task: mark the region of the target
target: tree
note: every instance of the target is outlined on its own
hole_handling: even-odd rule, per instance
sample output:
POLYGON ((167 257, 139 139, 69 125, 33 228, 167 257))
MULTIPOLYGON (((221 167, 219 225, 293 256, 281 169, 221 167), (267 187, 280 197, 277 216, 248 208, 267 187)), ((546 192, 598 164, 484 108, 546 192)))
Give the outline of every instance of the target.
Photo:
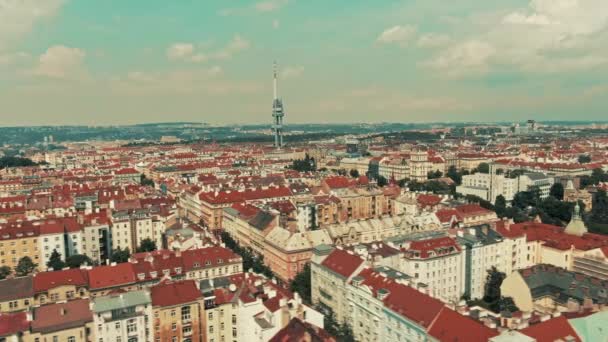
POLYGON ((483 300, 487 303, 492 303, 498 300, 501 296, 501 292, 500 287, 502 283, 506 276, 503 272, 499 272, 494 265, 491 269, 487 270, 486 283, 484 289, 484 295, 483 300))
POLYGON ((130 257, 130 251, 128 247, 123 248, 125 249, 118 248, 114 249, 111 254, 110 261, 116 263, 123 263, 127 262, 130 257))
POLYGON ((53 249, 53 250, 49 259, 49 260, 46 265, 49 269, 57 270, 61 270, 65 267, 65 263, 61 258, 61 254, 55 249, 53 249))
POLYGON ((305 172, 316 171, 316 162, 314 158, 312 158, 307 154, 306 154, 304 159, 298 159, 293 161, 291 167, 289 167, 293 169, 300 172, 305 172))
POLYGON ((148 238, 141 240, 140 246, 137 248, 137 252, 151 252, 157 250, 157 247, 155 242, 148 238))
POLYGON ((377 180, 377 185, 381 187, 386 186, 388 183, 387 179, 383 176, 379 176, 377 180))
POLYGON ((0 280, 6 279, 11 273, 11 268, 7 266, 1 266, 0 269, 0 280))
POLYGON ((506 210, 506 201, 505 197, 501 194, 496 197, 495 201, 494 208, 497 214, 501 218, 505 216, 506 210))
POLYGON ((489 164, 487 163, 480 163, 473 171, 473 173, 483 173, 488 174, 489 172, 489 164))
POLYGON ((466 199, 468 203, 476 203, 480 205, 483 208, 494 211, 495 210, 494 205, 490 202, 478 196, 469 194, 465 196, 465 201, 466 199))
POLYGON ((141 176, 140 184, 143 186, 149 186, 154 187, 155 185, 154 181, 148 178, 143 174, 141 176))
POLYGON ((350 176, 353 178, 358 178, 359 176, 359 171, 356 169, 351 169, 350 172, 350 176))
POLYGON ((536 203, 536 198, 534 193, 530 191, 522 191, 515 194, 515 195, 513 199, 512 205, 519 208, 523 210, 529 208, 527 207, 534 206, 536 203))
POLYGON ((454 181, 457 185, 461 185, 462 181, 462 174, 457 170, 455 166, 450 166, 446 175, 454 181))
POLYGON ((581 164, 590 163, 592 159, 591 158, 589 155, 586 155, 582 154, 578 156, 578 162, 581 164))
POLYGON ((591 222, 601 224, 608 224, 608 197, 605 191, 601 190, 598 190, 593 199, 592 209, 591 210, 591 214, 589 218, 591 222))
POLYGON ((427 178, 430 179, 435 179, 440 178, 444 175, 443 174, 441 171, 437 170, 435 171, 429 171, 427 174, 427 178))
POLYGON ((269 278, 274 278, 275 276, 271 269, 263 262, 263 256, 255 256, 250 249, 241 247, 238 242, 234 240, 230 234, 226 232, 221 232, 221 239, 229 250, 230 249, 241 256, 243 260, 243 269, 248 270, 252 269, 256 273, 262 274, 269 278))
POLYGON ((292 292, 297 292, 300 296, 305 304, 311 304, 311 277, 310 264, 307 263, 301 272, 297 274, 295 278, 291 281, 290 288, 292 292))
POLYGON ((72 268, 78 268, 83 265, 93 265, 93 261, 87 256, 82 254, 76 254, 68 257, 66 259, 65 263, 67 267, 72 268))
POLYGON ((494 312, 500 313, 501 312, 507 311, 512 313, 515 312, 519 311, 519 309, 514 302, 513 298, 511 297, 501 297, 495 304, 492 308, 494 312))
POLYGON ((26 256, 25 256, 20 259, 19 260, 17 265, 15 268, 15 272, 18 277, 25 276, 33 272, 37 266, 38 265, 34 263, 30 257, 26 256))
POLYGON ((39 165, 31 160, 31 159, 12 156, 6 156, 1 158, 0 159, 0 169, 3 169, 9 167, 23 167, 34 166, 39 165))
POLYGON ((564 196, 564 189, 563 185, 559 182, 557 182, 552 185, 550 189, 550 195, 558 200, 563 200, 564 196))
POLYGON ((349 323, 345 321, 341 324, 339 328, 337 338, 338 336, 340 341, 349 342, 354 342, 356 341, 351 327, 349 323))

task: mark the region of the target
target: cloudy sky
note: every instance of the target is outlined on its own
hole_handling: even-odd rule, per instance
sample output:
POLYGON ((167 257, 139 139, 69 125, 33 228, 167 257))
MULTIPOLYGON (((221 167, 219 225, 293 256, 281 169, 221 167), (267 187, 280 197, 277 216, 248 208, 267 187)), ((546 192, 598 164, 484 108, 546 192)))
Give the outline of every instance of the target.
POLYGON ((75 124, 119 124, 184 120, 215 123, 261 123, 270 121, 272 61, 279 61, 280 91, 286 105, 286 122, 368 122, 487 121, 608 119, 608 0, 509 0, 491 1, 469 0, 390 0, 363 1, 341 0, 261 0, 257 1, 217 0, 0 0, 0 125, 75 124))

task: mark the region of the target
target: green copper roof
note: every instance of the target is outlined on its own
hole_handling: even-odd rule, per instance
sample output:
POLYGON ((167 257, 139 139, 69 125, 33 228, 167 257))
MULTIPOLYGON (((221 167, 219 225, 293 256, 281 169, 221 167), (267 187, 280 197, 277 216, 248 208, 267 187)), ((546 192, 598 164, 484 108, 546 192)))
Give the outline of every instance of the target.
POLYGON ((582 341, 605 341, 608 334, 608 326, 606 326, 606 322, 608 322, 608 311, 602 311, 588 316, 569 320, 569 322, 574 328, 577 334, 581 337, 582 341))
POLYGON ((139 305, 144 305, 152 303, 150 297, 149 292, 141 290, 142 291, 134 291, 118 294, 105 296, 96 298, 93 300, 94 306, 93 310, 95 313, 104 312, 131 307, 139 305))

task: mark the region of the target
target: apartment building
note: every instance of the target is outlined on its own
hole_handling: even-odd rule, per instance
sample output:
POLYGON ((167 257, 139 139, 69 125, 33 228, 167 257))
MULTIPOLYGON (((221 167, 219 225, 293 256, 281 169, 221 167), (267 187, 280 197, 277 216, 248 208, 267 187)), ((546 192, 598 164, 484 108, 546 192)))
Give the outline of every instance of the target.
POLYGON ((105 296, 101 296, 93 299, 91 309, 93 316, 92 342, 114 341, 119 342, 134 342, 139 341, 146 342, 150 342, 154 341, 152 325, 152 305, 150 294, 144 290, 121 293, 117 293, 105 296))
POLYGON ((152 303, 154 340, 157 341, 168 341, 175 342, 188 340, 194 342, 200 342, 204 341, 206 337, 204 329, 206 325, 205 318, 203 297, 198 288, 194 280, 186 280, 175 282, 163 282, 150 288, 150 294, 152 303))

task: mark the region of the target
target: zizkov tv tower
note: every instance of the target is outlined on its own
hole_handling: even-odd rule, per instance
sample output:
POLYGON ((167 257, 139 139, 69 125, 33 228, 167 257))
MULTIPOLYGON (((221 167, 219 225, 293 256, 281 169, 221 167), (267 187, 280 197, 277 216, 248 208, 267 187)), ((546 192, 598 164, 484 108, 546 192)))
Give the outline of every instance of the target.
POLYGON ((274 133, 274 145, 276 149, 280 149, 283 145, 283 124, 284 110, 282 100, 278 98, 277 72, 277 66, 275 61, 274 65, 274 69, 273 86, 274 91, 273 104, 272 114, 273 118, 273 122, 272 129, 274 133))

